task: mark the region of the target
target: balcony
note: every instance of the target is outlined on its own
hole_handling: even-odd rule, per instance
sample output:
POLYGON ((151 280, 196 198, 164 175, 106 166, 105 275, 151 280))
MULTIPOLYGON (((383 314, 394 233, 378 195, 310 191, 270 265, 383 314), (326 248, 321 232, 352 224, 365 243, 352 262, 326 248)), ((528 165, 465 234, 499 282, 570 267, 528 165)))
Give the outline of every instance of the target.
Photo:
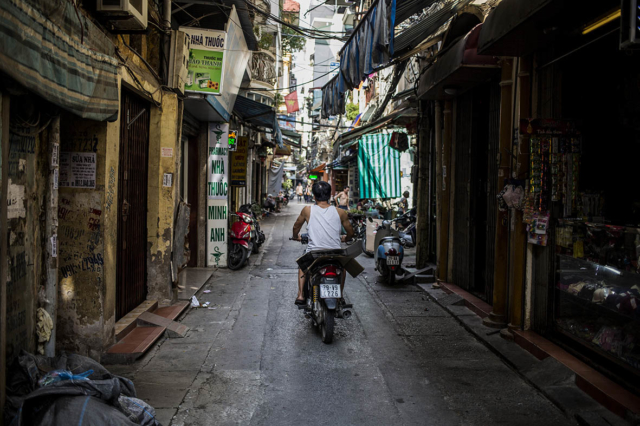
POLYGON ((251 73, 252 79, 264 83, 273 87, 275 86, 277 80, 276 63, 275 55, 265 50, 262 50, 252 53, 251 73))

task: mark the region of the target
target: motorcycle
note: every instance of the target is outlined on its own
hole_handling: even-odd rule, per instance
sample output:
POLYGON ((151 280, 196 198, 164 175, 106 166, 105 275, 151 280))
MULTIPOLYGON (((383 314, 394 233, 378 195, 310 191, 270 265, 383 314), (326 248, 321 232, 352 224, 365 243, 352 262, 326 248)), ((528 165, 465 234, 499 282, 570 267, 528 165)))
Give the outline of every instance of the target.
POLYGON ((264 234, 261 230, 259 221, 255 211, 260 211, 262 215, 262 210, 256 202, 252 204, 246 204, 239 207, 239 212, 244 213, 250 215, 253 220, 252 224, 252 228, 251 241, 253 242, 252 253, 256 255, 259 251, 259 249, 266 239, 264 234))
POLYGON ((366 251, 366 221, 363 214, 355 214, 349 213, 348 215, 354 231, 354 234, 352 242, 346 244, 351 244, 358 241, 361 241, 363 251, 366 251))
MULTIPOLYGON (((395 284, 396 274, 402 270, 402 262, 404 255, 404 248, 398 231, 392 227, 393 222, 397 222, 398 218, 391 220, 383 220, 375 232, 374 251, 375 268, 390 285, 395 284)), ((371 218, 368 219, 373 222, 371 218)))
POLYGON ((404 246, 412 248, 416 246, 416 211, 415 207, 398 218, 398 225, 401 227, 398 232, 401 240, 404 246))
MULTIPOLYGON (((304 273, 304 298, 307 304, 298 306, 299 310, 304 310, 305 317, 312 320, 314 325, 320 328, 323 343, 330 344, 333 340, 335 318, 347 319, 351 317, 352 304, 348 304, 344 301, 341 289, 342 276, 347 273, 344 266, 349 262, 355 262, 355 258, 360 254, 359 246, 355 244, 346 249, 324 250, 316 250, 306 253, 296 260, 299 266, 304 273)), ((308 244, 308 234, 301 234, 299 241, 303 244, 308 244)), ((354 278, 363 270, 358 264, 357 273, 353 274, 352 268, 349 272, 354 278)))
POLYGON ((240 219, 231 225, 231 229, 229 233, 230 239, 229 250, 227 258, 228 267, 232 270, 237 270, 244 266, 254 249, 255 231, 252 225, 254 221, 250 214, 239 212, 231 215, 240 219))

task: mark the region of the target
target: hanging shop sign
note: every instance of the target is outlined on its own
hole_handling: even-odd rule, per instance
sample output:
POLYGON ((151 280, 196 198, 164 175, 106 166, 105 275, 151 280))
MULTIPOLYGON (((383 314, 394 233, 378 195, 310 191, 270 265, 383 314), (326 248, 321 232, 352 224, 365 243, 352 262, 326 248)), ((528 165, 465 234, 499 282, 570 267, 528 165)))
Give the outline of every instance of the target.
POLYGON ((207 266, 225 267, 227 258, 228 216, 228 143, 229 127, 228 123, 210 123, 209 134, 208 182, 207 193, 207 266))
POLYGON ((227 174, 228 166, 228 147, 229 127, 228 123, 221 124, 219 123, 210 123, 209 140, 208 182, 207 193, 208 200, 221 199, 226 200, 228 195, 228 178, 227 174))
POLYGON ((220 94, 222 90, 224 58, 224 51, 226 36, 226 32, 199 28, 187 27, 180 27, 179 30, 185 32, 191 39, 191 47, 189 53, 187 81, 185 85, 185 91, 212 94, 220 94))
POLYGON ((231 153, 231 185, 244 187, 246 186, 247 172, 248 148, 248 137, 238 137, 236 145, 236 150, 231 153))

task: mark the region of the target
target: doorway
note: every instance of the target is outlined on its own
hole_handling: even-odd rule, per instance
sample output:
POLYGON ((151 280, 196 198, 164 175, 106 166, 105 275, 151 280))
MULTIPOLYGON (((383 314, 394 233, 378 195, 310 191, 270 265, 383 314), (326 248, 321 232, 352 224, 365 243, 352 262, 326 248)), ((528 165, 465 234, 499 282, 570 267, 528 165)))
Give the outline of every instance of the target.
POLYGON ((190 205, 189 228, 188 240, 189 244, 190 256, 187 267, 197 267, 197 258, 198 236, 197 228, 198 214, 198 191, 199 187, 198 182, 198 137, 189 137, 187 147, 188 151, 187 184, 187 201, 190 205))
POLYGON ((146 282, 147 208, 148 164, 149 130, 149 104, 132 93, 123 89, 122 96, 118 193, 118 219, 116 297, 116 321, 141 304, 146 298, 146 282))

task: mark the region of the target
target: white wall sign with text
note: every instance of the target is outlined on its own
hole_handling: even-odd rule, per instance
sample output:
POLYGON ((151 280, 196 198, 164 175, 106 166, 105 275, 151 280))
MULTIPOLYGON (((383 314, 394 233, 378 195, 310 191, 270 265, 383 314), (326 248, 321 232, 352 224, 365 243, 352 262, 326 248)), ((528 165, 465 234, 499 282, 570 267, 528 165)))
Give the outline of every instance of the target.
POLYGON ((88 188, 95 188, 96 184, 96 154, 83 152, 62 152, 60 155, 60 166, 59 187, 88 188))
POLYGON ((207 255, 207 266, 227 267, 228 217, 229 213, 228 208, 228 133, 229 127, 228 123, 210 123, 209 127, 208 144, 209 152, 207 168, 208 179, 207 192, 207 255))

